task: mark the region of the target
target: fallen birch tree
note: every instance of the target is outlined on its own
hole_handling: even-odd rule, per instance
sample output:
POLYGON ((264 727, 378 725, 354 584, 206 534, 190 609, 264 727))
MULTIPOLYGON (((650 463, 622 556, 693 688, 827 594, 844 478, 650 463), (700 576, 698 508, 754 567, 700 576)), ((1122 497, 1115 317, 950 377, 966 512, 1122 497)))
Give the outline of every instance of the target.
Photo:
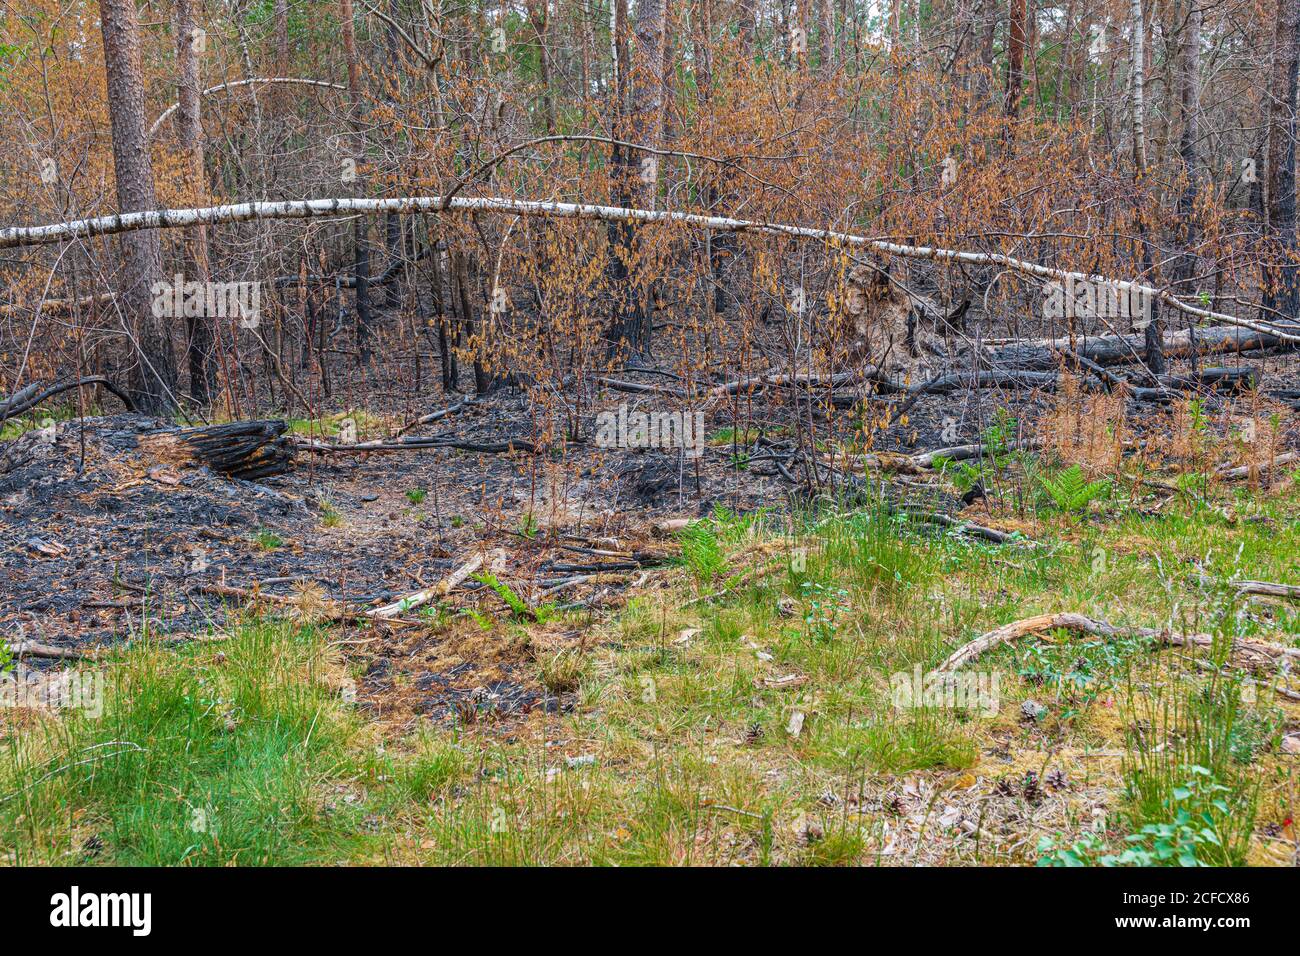
POLYGON ((1300 331, 1291 332, 1274 324, 1244 319, 1191 305, 1166 290, 1132 281, 1057 269, 1000 253, 987 253, 901 244, 833 230, 677 212, 601 205, 491 197, 344 198, 248 203, 196 208, 152 210, 75 220, 40 226, 10 227, 0 230, 0 249, 57 243, 102 235, 115 235, 142 230, 182 228, 259 220, 325 218, 361 214, 438 214, 446 212, 497 214, 646 224, 672 222, 701 229, 734 233, 755 233, 824 242, 829 245, 864 248, 886 256, 993 266, 1038 279, 1108 283, 1121 293, 1144 295, 1186 315, 1260 333, 1282 342, 1300 345, 1300 331))

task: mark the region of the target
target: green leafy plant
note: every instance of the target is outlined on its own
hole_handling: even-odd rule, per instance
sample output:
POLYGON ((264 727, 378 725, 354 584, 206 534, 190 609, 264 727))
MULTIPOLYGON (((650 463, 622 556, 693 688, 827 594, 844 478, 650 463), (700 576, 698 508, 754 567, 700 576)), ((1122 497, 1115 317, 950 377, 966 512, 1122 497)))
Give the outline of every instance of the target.
POLYGON ((1230 865, 1241 862, 1245 847, 1233 848, 1233 809, 1223 797, 1232 793, 1230 788, 1216 782, 1210 770, 1200 766, 1191 766, 1192 778, 1172 791, 1172 798, 1164 804, 1171 815, 1170 820, 1148 824, 1125 839, 1131 845, 1115 859, 1117 865, 1164 865, 1193 866, 1230 865))
POLYGON ((834 639, 843 617, 853 611, 849 601, 849 593, 845 588, 831 587, 812 581, 805 581, 800 585, 809 608, 803 619, 812 641, 824 643, 834 639))
POLYGON ((417 488, 408 489, 405 493, 406 498, 411 504, 416 505, 420 504, 426 500, 427 492, 422 488, 417 488))
POLYGON ((1039 485, 1052 501, 1057 509, 1066 513, 1072 514, 1084 511, 1093 500, 1110 495, 1111 483, 1105 479, 1089 481, 1077 463, 1067 468, 1054 474, 1046 474, 1038 476, 1039 485))
POLYGON ((13 655, 8 643, 2 638, 0 638, 0 674, 10 672, 14 667, 13 655))
POLYGON ((277 534, 273 531, 264 528, 258 530, 253 537, 253 543, 259 548, 266 551, 278 549, 284 545, 284 540, 277 534))
POLYGON ((531 607, 506 584, 488 571, 474 575, 474 579, 490 588, 510 609, 512 615, 515 619, 543 622, 548 615, 552 608, 545 606, 535 609, 531 607))
POLYGON ((682 550, 682 561, 701 585, 713 582, 723 571, 726 565, 718 535, 718 529, 712 518, 694 523, 681 530, 678 535, 682 550))
MULTIPOLYGON (((1123 837, 1127 847, 1113 854, 1099 834, 1089 833, 1066 846, 1058 837, 1042 837, 1038 843, 1038 866, 1053 867, 1101 866, 1105 867, 1150 866, 1194 867, 1239 864, 1244 856, 1240 830, 1233 819, 1233 809, 1224 797, 1231 794, 1231 788, 1215 782, 1211 771, 1201 766, 1191 766, 1192 779, 1174 788, 1170 799, 1165 802, 1168 819, 1146 824, 1137 832, 1123 837)), ((1249 840, 1248 827, 1243 835, 1249 840)))
POLYGON ((943 455, 934 459, 934 467, 952 482, 957 489, 963 494, 983 481, 996 492, 998 477, 1013 459, 1013 441, 1018 421, 1004 408, 998 408, 995 413, 993 421, 984 431, 981 437, 981 455, 972 462, 956 461, 943 455))

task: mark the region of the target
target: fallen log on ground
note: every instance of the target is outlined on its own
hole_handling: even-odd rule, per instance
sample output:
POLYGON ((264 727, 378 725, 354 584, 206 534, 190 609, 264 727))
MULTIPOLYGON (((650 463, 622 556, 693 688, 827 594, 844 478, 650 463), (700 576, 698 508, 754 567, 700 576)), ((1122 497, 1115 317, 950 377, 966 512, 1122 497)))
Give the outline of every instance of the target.
POLYGON ((1300 453, 1293 452, 1276 456, 1269 462, 1257 464, 1220 468, 1214 473, 1217 478, 1224 480, 1256 479, 1267 476, 1276 468, 1283 466, 1300 463, 1300 453))
MULTIPOLYGON (((1281 583, 1249 580, 1234 580, 1224 582, 1225 586, 1232 588, 1238 596, 1251 595, 1273 597, 1283 599, 1300 601, 1300 585, 1290 585, 1281 583)), ((1211 586, 1217 583, 1214 578, 1207 575, 1198 575, 1198 581, 1205 586, 1211 586)))
MULTIPOLYGON (((937 460, 942 458, 953 461, 960 461, 985 456, 990 450, 990 446, 982 443, 973 443, 935 449, 910 456, 908 460, 918 469, 932 468, 937 460)), ((1009 443, 1006 450, 1034 450, 1042 446, 1041 439, 1029 439, 1019 442, 1009 443)))
POLYGON ((268 477, 286 472, 292 467, 293 458, 291 449, 284 437, 288 424, 281 420, 259 420, 168 431, 141 437, 141 447, 152 457, 161 462, 181 466, 206 466, 226 476, 246 480, 268 477))
POLYGON ((473 404, 476 400, 476 396, 469 396, 444 409, 417 418, 403 425, 389 438, 394 441, 415 428, 436 422, 456 413, 466 407, 473 404))
POLYGON ((20 641, 9 645, 9 650, 15 659, 20 660, 24 657, 64 660, 96 660, 99 654, 93 650, 79 650, 71 648, 58 647, 34 641, 20 641))
POLYGON ((929 512, 905 510, 900 512, 912 519, 949 528, 961 534, 981 538, 997 544, 1004 544, 1016 541, 1032 546, 1036 543, 1023 537, 1017 538, 1014 534, 970 522, 938 512, 929 512))
MULTIPOLYGON (((1029 340, 986 346, 981 356, 982 363, 994 368, 1028 371, 1044 371, 1059 367, 1062 353, 1069 353, 1103 366, 1140 363, 1145 352, 1144 334, 1140 334, 1029 340)), ((1217 326, 1209 328, 1184 330, 1166 334, 1161 342, 1166 358, 1187 358, 1192 356, 1295 347, 1292 337, 1286 338, 1249 328, 1217 326)))
MULTIPOLYGON (((1056 630, 1065 630, 1109 639, 1137 637, 1152 640, 1157 646, 1192 647, 1208 650, 1222 641, 1210 634, 1184 634, 1150 628, 1122 627, 1078 613, 1065 612, 1044 614, 1012 622, 987 633, 967 643, 954 652, 936 668, 936 672, 952 672, 964 667, 995 648, 1056 630)), ((1300 649, 1243 638, 1232 640, 1231 654, 1238 666, 1256 671, 1280 667, 1289 662, 1292 667, 1300 663, 1300 649)))
POLYGON ((424 438, 417 437, 398 440, 376 440, 351 444, 341 444, 298 438, 292 439, 291 448, 314 454, 360 454, 449 448, 487 454, 524 452, 530 454, 538 454, 536 446, 528 440, 516 438, 492 442, 478 442, 460 438, 443 436, 424 438))

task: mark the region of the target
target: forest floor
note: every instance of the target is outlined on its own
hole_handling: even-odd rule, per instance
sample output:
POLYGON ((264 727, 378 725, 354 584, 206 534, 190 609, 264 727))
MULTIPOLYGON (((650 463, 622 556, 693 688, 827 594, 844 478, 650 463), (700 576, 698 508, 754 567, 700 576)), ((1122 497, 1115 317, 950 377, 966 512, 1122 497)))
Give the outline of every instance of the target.
MULTIPOLYGON (((802 500, 762 456, 800 426, 769 409, 751 426, 712 430, 701 458, 569 446, 565 458, 449 451, 387 456, 310 456, 295 474, 254 484, 150 464, 137 443, 155 425, 129 416, 57 424, 52 442, 28 433, 9 445, 31 455, 0 479, 4 573, 0 615, 10 645, 32 640, 83 656, 79 663, 22 656, 0 662, 10 683, 50 686, 77 672, 99 680, 96 713, 31 706, 0 708, 0 859, 15 863, 194 864, 260 863, 1073 864, 1213 863, 1295 865, 1300 680, 1234 667, 1232 639, 1300 645, 1300 602, 1244 592, 1244 580, 1300 584, 1300 488, 1293 468, 1274 467, 1271 481, 1229 481, 1222 468, 1284 453, 1297 439, 1273 406, 1191 404, 1146 417, 1141 432, 1116 427, 1114 404, 1035 397, 1013 408, 1029 429, 983 405, 956 437, 983 439, 989 455, 916 476, 897 471, 836 502, 802 500), (925 695, 926 676, 964 642, 1015 620, 1072 610, 1120 626, 1211 635, 1207 648, 1165 648, 1150 636, 1099 637, 1052 628, 986 654, 968 668, 977 696, 925 695), (379 622, 363 611, 438 582, 477 553, 485 571, 450 593, 379 622), (958 524, 945 529, 899 508, 900 493, 958 524), (966 521, 1011 534, 1000 544, 962 530, 966 521), (967 507, 958 495, 976 486, 987 494, 967 507), (1039 450, 1016 450, 1015 437, 1037 437, 1039 450)), ((470 405, 451 428, 477 439, 525 438, 517 395, 470 405)), ((945 396, 884 433, 871 450, 937 447, 955 403, 945 396)), ((392 431, 392 423, 351 411, 363 438, 392 431)), ((344 414, 294 427, 329 439, 344 414)))

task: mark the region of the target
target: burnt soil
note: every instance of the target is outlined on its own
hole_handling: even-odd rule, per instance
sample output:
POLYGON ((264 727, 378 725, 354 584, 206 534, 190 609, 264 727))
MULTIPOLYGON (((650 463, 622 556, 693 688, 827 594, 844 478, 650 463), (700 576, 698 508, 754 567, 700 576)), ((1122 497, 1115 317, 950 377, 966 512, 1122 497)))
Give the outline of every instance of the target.
MULTIPOLYGON (((541 453, 484 454, 440 448, 389 454, 345 455, 299 454, 292 473, 254 482, 229 479, 204 468, 162 464, 142 452, 140 438, 175 426, 127 414, 67 421, 0 445, 0 635, 78 650, 144 638, 180 641, 217 636, 250 602, 212 593, 216 585, 268 595, 274 608, 311 607, 323 599, 360 610, 434 584, 478 548, 504 548, 509 556, 497 576, 532 602, 548 584, 582 573, 615 572, 544 599, 592 611, 618 603, 626 587, 652 585, 676 550, 673 542, 649 530, 658 517, 707 515, 717 505, 739 512, 790 509, 799 491, 767 461, 736 467, 736 451, 761 458, 767 447, 716 443, 694 459, 671 453, 597 448, 588 443, 544 443, 541 453), (592 551, 638 554, 641 567, 629 564, 592 551)), ((397 623, 342 627, 341 645, 358 674, 358 700, 386 723, 408 726, 422 719, 463 720, 488 711, 497 717, 570 708, 573 700, 550 694, 537 683, 539 657, 584 641, 585 627, 533 626, 530 638, 505 639, 466 616, 406 617, 397 623)), ((1051 395, 986 390, 927 396, 874 440, 876 450, 918 451, 950 443, 955 419, 959 441, 975 440, 999 407, 1009 407, 1028 436, 1051 395)), ((503 388, 420 432, 486 441, 536 437, 535 411, 519 391, 503 388)), ((708 435, 737 421, 764 425, 777 446, 794 441, 802 411, 778 392, 717 403, 707 411, 708 435)), ((470 581, 450 602, 499 619, 508 609, 490 589, 470 581)), ((1253 359, 1274 389, 1296 389, 1293 359, 1253 359)), ((1152 406, 1131 406, 1130 412, 1156 440, 1168 414, 1152 406)), ((662 403, 661 396, 602 394, 599 407, 662 403)), ((1216 420, 1230 420, 1236 398, 1219 394, 1207 402, 1216 420)), ((934 506, 954 514, 964 507, 950 492, 937 491, 934 506)), ((1300 445, 1293 414, 1285 444, 1300 445)), ((621 378, 661 384, 664 379, 630 374, 621 378)), ((29 668, 58 666, 57 662, 27 659, 29 668)))

